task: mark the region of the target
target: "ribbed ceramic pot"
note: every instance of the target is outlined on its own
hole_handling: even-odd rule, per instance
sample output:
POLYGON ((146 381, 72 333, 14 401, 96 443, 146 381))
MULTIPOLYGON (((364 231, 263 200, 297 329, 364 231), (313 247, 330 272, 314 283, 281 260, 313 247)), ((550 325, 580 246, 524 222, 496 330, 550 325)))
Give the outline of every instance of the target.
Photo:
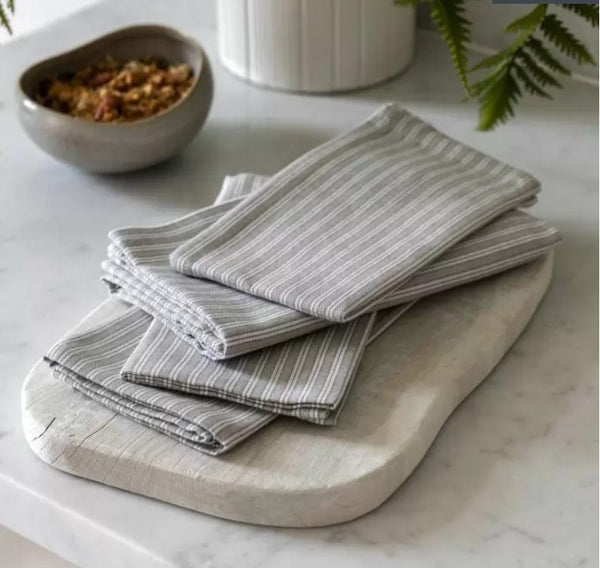
POLYGON ((309 92, 330 92, 356 89, 382 82, 398 74, 407 67, 413 57, 416 21, 414 8, 394 5, 394 0, 218 0, 218 22, 219 52, 223 64, 235 75, 256 84, 285 90, 309 92))

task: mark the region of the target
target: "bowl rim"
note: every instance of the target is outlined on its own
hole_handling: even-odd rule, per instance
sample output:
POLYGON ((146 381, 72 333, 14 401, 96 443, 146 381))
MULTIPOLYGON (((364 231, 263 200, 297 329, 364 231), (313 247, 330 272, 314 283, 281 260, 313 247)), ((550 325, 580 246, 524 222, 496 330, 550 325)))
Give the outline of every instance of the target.
POLYGON ((37 113, 45 113, 57 119, 75 123, 79 126, 95 128, 130 128, 160 120, 187 101, 192 93, 198 86, 200 78, 206 68, 207 58, 202 46, 190 36, 184 34, 174 28, 157 24, 138 24, 131 26, 121 27, 71 48, 34 63, 25 69, 19 76, 17 83, 17 89, 20 97, 19 106, 26 106, 37 113), (23 87, 24 78, 38 67, 58 59, 99 43, 116 36, 126 37, 133 32, 133 37, 152 32, 167 36, 186 44, 194 50, 198 58, 199 68, 198 72, 195 76, 190 89, 176 102, 167 108, 152 116, 132 121, 119 123, 109 122, 98 122, 71 116, 46 107, 36 101, 26 93, 23 87))

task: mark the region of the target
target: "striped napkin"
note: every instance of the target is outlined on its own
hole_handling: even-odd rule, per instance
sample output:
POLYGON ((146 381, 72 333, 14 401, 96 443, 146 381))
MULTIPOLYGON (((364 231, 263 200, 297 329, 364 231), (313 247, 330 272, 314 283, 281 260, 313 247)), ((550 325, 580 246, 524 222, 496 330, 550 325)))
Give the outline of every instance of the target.
MULTIPOLYGON (((200 234, 210 234, 218 224, 264 193, 281 174, 270 178, 243 174, 227 178, 215 205, 159 227, 122 229, 111 232, 104 278, 118 297, 130 303, 117 303, 117 313, 110 321, 64 338, 45 356, 56 376, 103 405, 199 450, 215 456, 227 451, 282 414, 324 425, 334 424, 341 411, 365 349, 422 296, 488 276, 537 258, 558 243, 558 232, 537 219, 511 208, 530 199, 536 191, 520 190, 511 207, 503 208, 509 199, 505 194, 492 220, 476 226, 471 218, 471 233, 447 247, 440 247, 433 260, 421 263, 408 277, 382 294, 357 317, 339 323, 225 286, 221 283, 176 272, 169 262, 190 243, 201 243, 200 234)), ((365 152, 396 130, 403 131, 398 125, 390 127, 399 109, 387 106, 373 121, 370 138, 359 131, 355 141, 365 152)), ((449 145, 450 161, 470 165, 486 162, 449 145)), ((450 232, 466 230, 457 219, 450 232)), ((350 146, 330 159, 347 156, 350 146)), ((515 170, 506 169, 504 177, 512 179, 515 170)), ((320 159, 315 150, 305 161, 320 159)), ((440 216, 454 210, 440 207, 440 216)), ((471 214, 458 208, 461 219, 471 214)), ((433 201, 424 200, 423 207, 433 207, 433 201)), ((380 148, 393 148, 389 139, 380 148)), ((386 155, 373 154, 375 162, 386 155)), ((402 134, 409 140, 413 129, 402 134)), ((438 194, 436 204, 445 203, 438 194)), ((316 173, 306 172, 307 180, 316 173)), ((488 196, 491 204, 497 197, 488 196)))
MULTIPOLYGON (((161 308, 163 316, 154 320, 145 336, 122 367, 121 376, 130 382, 182 392, 215 397, 295 417, 322 425, 334 424, 342 407, 366 345, 401 315, 415 298, 496 272, 538 257, 555 244, 558 237, 556 230, 520 211, 510 211, 458 244, 413 278, 408 285, 387 299, 394 307, 367 314, 343 324, 335 324, 319 319, 328 327, 234 358, 217 361, 205 357, 195 344, 164 323, 167 306, 175 319, 182 309, 172 303, 172 296, 179 301, 190 291, 197 293, 198 313, 233 314, 236 300, 248 300, 246 305, 258 310, 264 305, 306 321, 306 315, 258 298, 250 297, 212 282, 187 278, 179 274, 169 274, 167 251, 173 247, 173 239, 185 238, 203 219, 200 212, 163 227, 145 230, 147 239, 141 238, 141 228, 113 232, 120 245, 126 244, 125 250, 115 246, 111 253, 113 260, 105 265, 119 296, 149 312, 161 308), (151 292, 168 277, 171 292, 161 299, 151 292), (218 303, 202 296, 216 286, 220 294, 218 303), (123 268, 113 267, 120 255, 123 268)), ((225 203, 257 188, 266 179, 248 174, 226 178, 218 202, 225 203)), ((246 326, 260 318, 248 310, 246 326)), ((207 219, 214 221, 214 207, 207 219)))
MULTIPOLYGON (((188 277, 172 270, 168 255, 180 245, 215 223, 224 215, 242 202, 239 197, 262 187, 270 178, 248 174, 226 177, 216 206, 205 208, 168 224, 156 227, 119 229, 111 232, 108 259, 103 264, 105 280, 119 297, 142 308, 205 356, 217 360, 235 357, 329 327, 330 322, 257 297, 242 293, 212 281, 188 277)), ((557 230, 523 212, 513 210, 504 214, 455 245, 396 289, 380 299, 376 308, 386 308, 415 300, 421 297, 488 276, 535 259, 555 245, 560 239, 557 230)))
POLYGON ((316 423, 322 425, 334 425, 350 388, 366 346, 402 315, 411 305, 406 305, 362 316, 348 323, 333 325, 319 331, 232 359, 215 361, 201 355, 197 349, 186 342, 161 323, 155 320, 121 369, 121 378, 140 384, 227 400, 316 423))
POLYGON ((182 274, 215 281, 250 295, 259 297, 323 319, 342 322, 377 309, 383 299, 451 247, 500 215, 529 201, 539 190, 539 183, 530 175, 508 166, 449 138, 395 104, 388 104, 355 129, 312 150, 276 174, 257 191, 229 210, 210 226, 177 248, 170 257, 173 268, 182 274))
POLYGON ((117 313, 113 319, 84 332, 72 334, 63 339, 52 348, 44 358, 53 370, 54 376, 111 410, 165 434, 186 445, 212 455, 217 455, 227 451, 263 427, 277 416, 273 413, 213 398, 188 396, 125 382, 120 376, 121 369, 152 323, 152 318, 139 309, 121 303, 114 305, 117 313))
MULTIPOLYGON (((216 362, 202 356, 199 351, 141 309, 116 300, 112 307, 115 314, 109 321, 61 339, 44 357, 56 377, 105 407, 200 451, 215 456, 228 451, 283 413, 320 424, 334 424, 341 411, 365 347, 397 320, 410 304, 364 316, 349 324, 334 325, 318 334, 312 334, 235 360, 216 362), (200 368, 204 378, 212 379, 208 389, 194 383, 200 368), (172 386, 189 394, 181 394, 158 387, 172 386), (240 389, 240 378, 248 388, 240 389), (131 380, 153 386, 134 384, 131 380)), ((222 201, 241 192, 242 176, 228 180, 219 196, 222 201)))
MULTIPOLYGON (((324 340, 320 360, 311 365, 317 379, 324 379, 324 371, 317 364, 327 366, 330 381, 303 381, 300 387, 287 382, 286 387, 292 391, 303 389, 312 394, 321 393, 323 404, 312 411, 299 400, 298 408, 285 404, 285 397, 280 397, 280 412, 268 411, 257 407, 269 408, 267 392, 264 405, 249 406, 226 401, 235 399, 226 393, 224 397, 189 395, 132 383, 122 379, 136 366, 143 372, 146 383, 157 372, 168 370, 176 380, 192 369, 194 364, 207 362, 213 372, 223 377, 235 380, 235 369, 214 367, 222 364, 203 357, 187 344, 172 334, 141 310, 116 300, 112 307, 115 314, 110 320, 82 332, 71 334, 59 341, 44 357, 56 377, 93 400, 122 415, 169 436, 186 445, 211 455, 219 455, 229 450, 265 426, 280 414, 288 414, 321 424, 334 424, 341 410, 362 351, 353 355, 351 376, 346 378, 347 367, 342 360, 328 360, 328 343, 324 340), (331 392, 337 392, 337 403, 328 408, 327 401, 333 400, 331 392), (162 366, 153 367, 154 356, 164 359, 162 366)), ((269 372, 270 361, 261 360, 262 368, 254 367, 255 374, 245 374, 255 384, 273 385, 273 391, 282 394, 282 388, 272 382, 282 377, 276 370, 286 367, 285 352, 269 372)), ((368 342, 372 341, 397 319, 401 312, 385 309, 378 317, 367 316, 369 333, 368 342)), ((349 360, 348 354, 337 352, 344 359, 349 360)))

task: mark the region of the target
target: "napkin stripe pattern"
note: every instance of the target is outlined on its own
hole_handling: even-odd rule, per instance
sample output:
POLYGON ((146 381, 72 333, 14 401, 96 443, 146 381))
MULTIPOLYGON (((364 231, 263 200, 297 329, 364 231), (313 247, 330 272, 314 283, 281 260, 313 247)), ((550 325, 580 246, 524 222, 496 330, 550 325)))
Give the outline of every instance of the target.
POLYGON ((409 301, 502 272, 534 260, 555 247, 561 241, 558 230, 521 211, 511 211, 498 218, 457 244, 398 288, 380 300, 377 304, 378 309, 409 301))
POLYGON ((349 133, 324 144, 289 165, 211 226, 177 248, 171 256, 172 267, 189 276, 210 279, 249 294, 258 296, 320 318, 342 322, 377 308, 378 300, 402 284, 417 271, 467 235, 499 216, 527 201, 537 193, 540 185, 534 178, 450 139, 396 105, 386 106, 367 121, 349 133))
POLYGON ((259 189, 269 178, 268 176, 262 176, 257 174, 245 173, 225 177, 219 195, 215 201, 215 205, 242 198, 259 189))
MULTIPOLYGON (((104 263, 105 279, 120 297, 146 310, 186 341, 212 359, 223 359, 237 356, 321 329, 331 323, 263 299, 245 294, 210 281, 187 277, 171 270, 167 256, 176 247, 212 225, 239 202, 228 200, 244 191, 256 190, 270 178, 246 174, 225 178, 222 205, 204 209, 168 224, 152 228, 132 228, 113 231, 110 235, 109 260, 104 263)), ((491 275, 534 259, 553 247, 560 239, 557 230, 523 212, 511 210, 477 231, 453 247, 398 288, 380 298, 376 307, 380 309, 411 301, 420 297, 491 275)))
POLYGON ((534 179, 450 140, 392 104, 353 131, 314 150, 272 178, 244 174, 226 179, 216 204, 159 227, 122 229, 112 232, 104 278, 117 296, 136 307, 114 300, 112 320, 63 339, 45 356, 56 376, 99 403, 198 450, 215 456, 227 451, 283 413, 321 425, 334 425, 349 393, 364 350, 422 296, 484 277, 537 258, 559 241, 558 231, 522 212, 509 209, 531 202, 538 187, 534 179), (204 243, 211 243, 218 226, 225 233, 220 252, 234 255, 224 262, 238 277, 248 269, 263 277, 261 265, 240 257, 238 248, 248 250, 250 237, 271 264, 271 286, 277 295, 317 306, 317 312, 305 312, 211 281, 173 271, 178 252, 189 246, 204 260, 204 243), (317 315, 327 297, 312 285, 319 272, 297 273, 298 290, 288 284, 285 271, 272 262, 290 262, 290 255, 310 270, 328 261, 337 288, 331 290, 328 303, 342 323, 317 315), (405 265, 373 283, 365 275, 379 271, 397 237, 407 245, 394 253, 405 265), (348 270, 353 261, 346 247, 349 242, 362 260, 348 270), (279 233, 279 247, 272 248, 269 238, 274 226, 279 233), (383 206, 403 214, 398 217, 379 216, 383 206), (353 297, 354 278, 362 282, 361 298, 353 297), (311 232, 310 223, 323 227, 323 235, 311 232), (305 216, 316 208, 318 214, 309 222, 305 216), (394 233, 397 222, 408 235, 394 233), (403 269, 406 277, 394 282, 403 269))
POLYGON ((226 361, 213 361, 205 357, 167 328, 155 320, 142 340, 122 368, 122 377, 131 382, 199 395, 213 396, 321 424, 333 424, 349 389, 365 348, 370 343, 410 308, 411 304, 359 317, 349 324, 339 324, 269 348, 226 361))
POLYGON ((84 332, 74 334, 62 340, 49 351, 45 358, 53 370, 55 377, 65 382, 95 401, 116 412, 170 436, 183 444, 212 455, 218 455, 230 449, 274 419, 276 415, 251 407, 243 406, 215 398, 193 397, 129 383, 120 378, 120 369, 143 337, 153 320, 141 310, 121 304, 119 314, 105 323, 84 332))
POLYGON ((118 296, 144 309, 209 358, 218 360, 238 356, 288 340, 323 328, 332 324, 284 308, 246 297, 240 297, 239 293, 224 288, 207 292, 203 285, 190 284, 189 279, 167 268, 154 265, 145 274, 139 270, 133 271, 126 266, 117 266, 114 255, 111 260, 102 263, 106 273, 104 278, 118 296), (199 315, 208 313, 200 307, 205 303, 214 308, 210 313, 212 322, 219 321, 219 326, 209 326, 207 319, 199 315))
MULTIPOLYGON (((204 357, 176 336, 170 337, 171 345, 168 350, 154 343, 148 352, 142 348, 143 340, 150 341, 149 329, 166 331, 164 327, 142 310, 116 302, 112 307, 119 313, 110 320, 87 331, 73 334, 62 340, 49 351, 45 358, 56 377, 98 403, 137 422, 163 433, 188 446, 211 455, 219 455, 231 449, 272 421, 279 414, 264 409, 278 405, 261 404, 259 399, 251 397, 254 389, 245 389, 241 398, 246 404, 235 404, 236 397, 209 398, 193 394, 184 394, 126 381, 127 367, 139 355, 146 364, 148 355, 161 353, 176 379, 184 363, 191 359, 208 363, 216 377, 213 385, 226 384, 231 380, 231 373, 204 357), (174 353, 178 349, 188 349, 188 354, 181 359, 174 353)), ((301 365, 293 376, 301 380, 289 381, 283 393, 281 411, 320 424, 334 424, 343 407, 370 331, 369 343, 410 308, 408 303, 401 307, 381 311, 375 316, 363 317, 352 326, 334 326, 325 332, 330 337, 339 336, 339 328, 345 328, 345 343, 338 346, 335 357, 328 348, 335 342, 324 343, 319 352, 321 356, 311 360, 311 345, 320 342, 318 337, 304 343, 304 364, 308 372, 300 373, 301 365), (286 400, 299 400, 299 404, 284 404, 286 400), (317 405, 302 402, 315 400, 317 405), (346 351, 343 345, 351 345, 346 351)), ((259 394, 274 397, 273 387, 280 388, 273 380, 288 372, 291 347, 287 347, 288 358, 273 353, 268 359, 275 362, 276 372, 270 376, 262 370, 253 380, 257 384, 262 380, 270 381, 271 392, 259 394)), ((180 221, 175 233, 193 219, 193 214, 180 221)), ((175 390, 192 392, 193 389, 176 388, 175 390)), ((144 379, 153 378, 150 372, 144 379)), ((236 187, 241 178, 236 178, 236 187)), ((225 184, 225 189, 234 186, 225 184)))

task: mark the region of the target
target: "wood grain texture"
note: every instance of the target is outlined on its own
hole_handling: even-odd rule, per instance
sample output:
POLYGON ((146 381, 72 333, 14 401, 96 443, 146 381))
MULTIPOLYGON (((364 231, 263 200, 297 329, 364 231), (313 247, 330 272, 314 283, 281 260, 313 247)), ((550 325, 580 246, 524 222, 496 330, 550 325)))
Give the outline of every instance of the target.
MULTIPOLYGON (((243 444, 221 458, 213 458, 183 446, 163 435, 108 411, 55 379, 43 363, 38 363, 27 377, 22 392, 23 425, 28 444, 41 459, 66 472, 219 517, 259 524, 296 527, 329 525, 353 519, 375 509, 399 487, 423 457, 445 421, 462 400, 488 375, 528 323, 550 282, 553 262, 551 254, 543 259, 495 277, 423 300, 369 347, 337 427, 321 427, 291 419, 280 418, 243 444)), ((118 305, 110 299, 89 315, 79 327, 89 326, 113 314, 118 305)))

